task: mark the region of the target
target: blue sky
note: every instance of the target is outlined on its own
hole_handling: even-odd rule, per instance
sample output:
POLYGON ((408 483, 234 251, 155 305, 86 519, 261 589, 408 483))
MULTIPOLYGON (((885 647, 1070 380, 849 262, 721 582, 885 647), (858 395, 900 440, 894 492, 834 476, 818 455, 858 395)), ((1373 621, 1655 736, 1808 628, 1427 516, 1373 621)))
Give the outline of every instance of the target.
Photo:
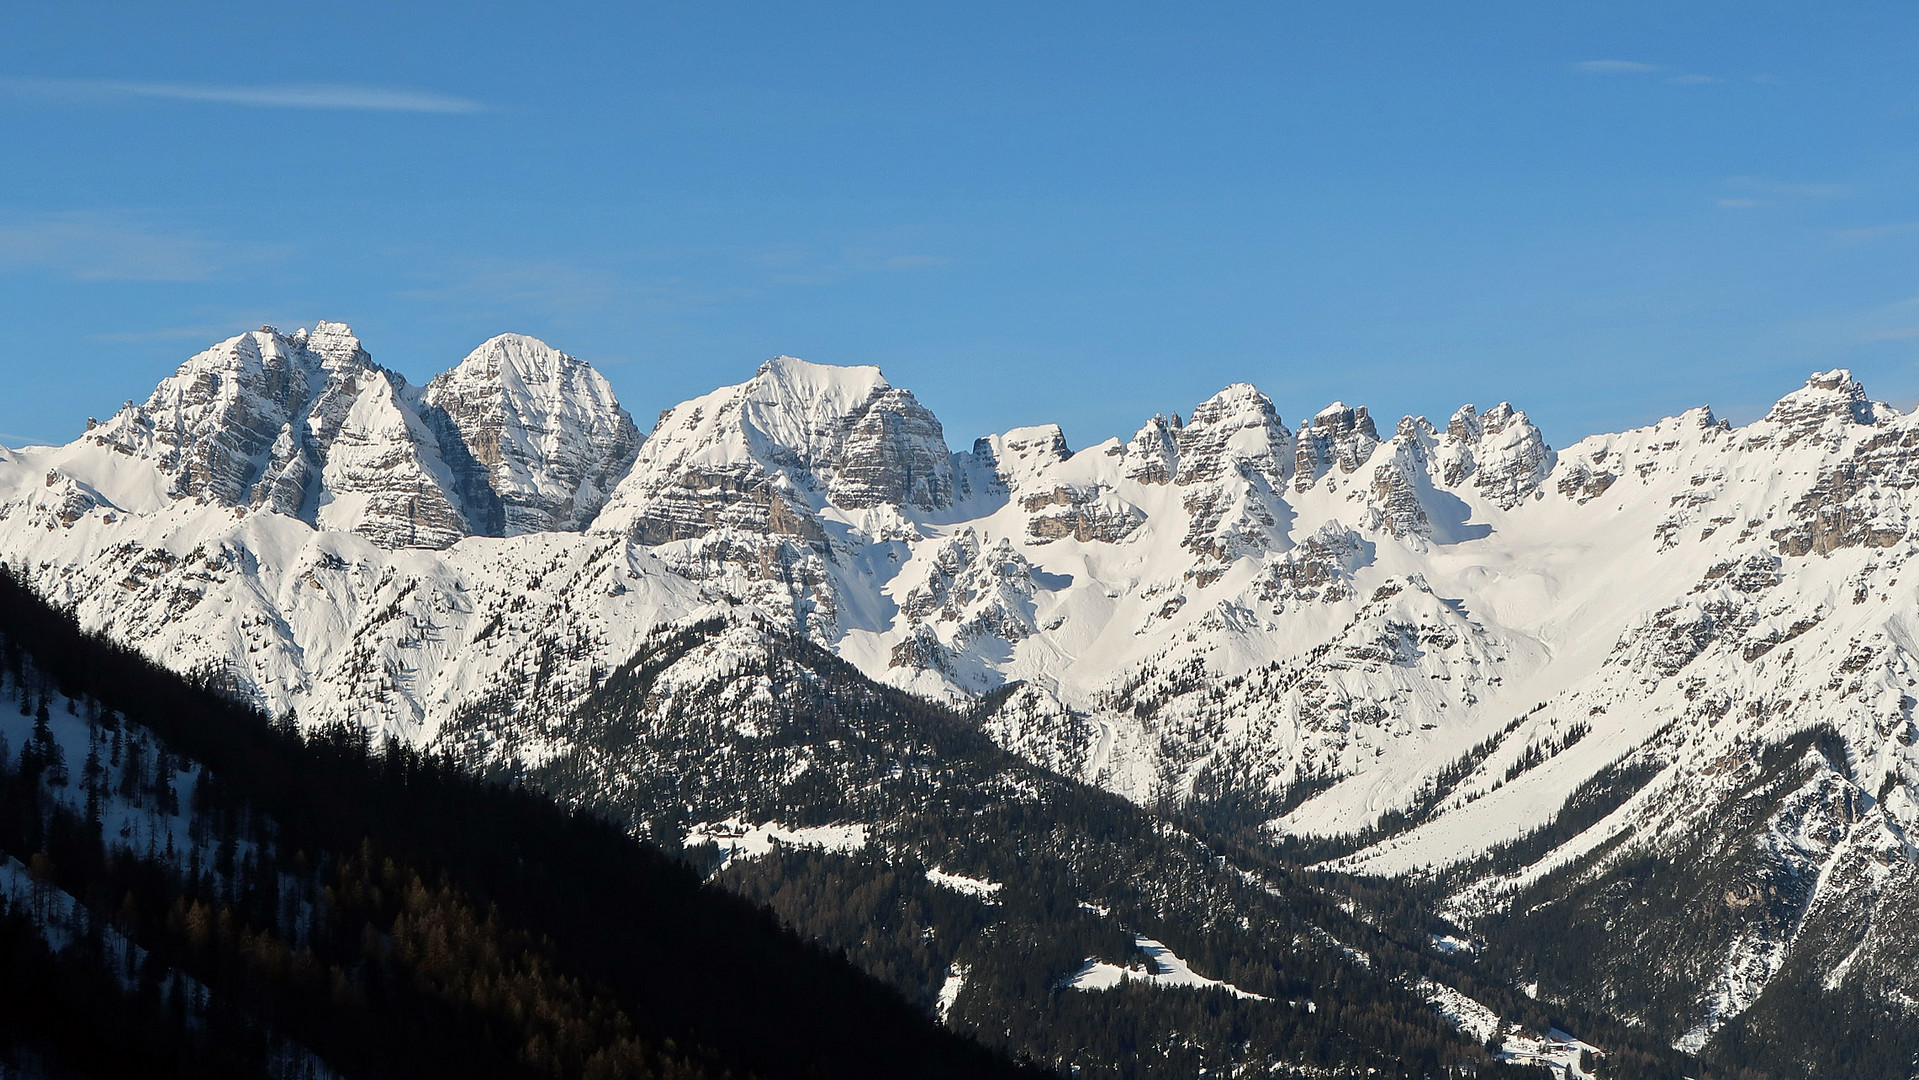
POLYGON ((497 331, 531 332, 602 367, 639 421, 783 352, 832 363, 877 363, 936 410, 956 448, 987 431, 1055 419, 1083 446, 1244 379, 1269 392, 1290 424, 1336 397, 1391 417, 1511 398, 1559 445, 1707 402, 1743 422, 1816 368, 1851 366, 1876 395, 1910 407, 1919 387, 1919 9, 1909 4, 1466 5, 1394 4, 738 4, 387 5, 14 5, 0 40, 0 441, 65 441, 211 342, 263 323, 350 322, 379 361, 421 382, 497 331))

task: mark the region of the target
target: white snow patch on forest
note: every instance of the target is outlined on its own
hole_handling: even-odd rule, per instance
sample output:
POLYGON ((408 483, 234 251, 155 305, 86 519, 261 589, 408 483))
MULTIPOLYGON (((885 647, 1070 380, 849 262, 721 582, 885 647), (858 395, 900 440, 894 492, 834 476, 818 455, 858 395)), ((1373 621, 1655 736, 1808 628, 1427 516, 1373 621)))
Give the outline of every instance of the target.
POLYGON ((1004 884, 945 872, 935 867, 926 869, 926 879, 933 884, 966 894, 984 899, 989 899, 998 893, 1004 884))
POLYGON ((950 965, 938 994, 936 1010, 941 1022, 946 1020, 963 987, 968 970, 967 965, 956 962, 950 965))
POLYGON ((1253 1000, 1269 1000, 1265 996, 1245 991, 1229 983, 1200 975, 1163 943, 1149 937, 1134 935, 1135 945, 1146 954, 1148 967, 1124 967, 1104 961, 1089 959, 1085 966, 1065 984, 1068 988, 1083 990, 1107 990, 1129 983, 1142 983, 1159 987, 1221 988, 1238 997, 1253 1000))
POLYGON ((1458 990, 1429 980, 1420 980, 1419 990, 1439 1013, 1459 1030, 1477 1042, 1484 1042, 1501 1029, 1500 1016, 1490 1008, 1458 990))
POLYGON ((789 827, 776 822, 749 825, 736 817, 717 822, 695 824, 689 828, 686 840, 689 844, 712 842, 719 847, 722 858, 712 872, 717 873, 739 858, 759 858, 782 846, 850 853, 863 848, 868 840, 868 826, 859 824, 789 827))

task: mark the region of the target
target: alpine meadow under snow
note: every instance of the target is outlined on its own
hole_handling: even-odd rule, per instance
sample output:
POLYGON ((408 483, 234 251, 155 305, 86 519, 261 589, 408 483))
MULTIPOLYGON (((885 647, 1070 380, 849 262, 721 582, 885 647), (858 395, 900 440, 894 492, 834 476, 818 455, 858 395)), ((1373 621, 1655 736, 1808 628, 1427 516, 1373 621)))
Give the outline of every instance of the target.
MULTIPOLYGON (((86 626, 313 730, 343 721, 499 776, 534 776, 558 763, 629 781, 577 722, 614 673, 647 656, 645 708, 666 719, 700 708, 741 739, 770 729, 785 692, 762 658, 769 634, 830 652, 868 678, 972 716, 991 742, 1034 765, 1345 877, 1410 883, 1467 937, 1441 937, 1544 999, 1605 1011, 1685 1051, 1740 1066, 1789 1043, 1787 1076, 1827 1060, 1782 1034, 1795 1016, 1876 1017, 1905 1045, 1919 1026, 1919 881, 1918 576, 1919 418, 1877 401, 1845 370, 1817 373, 1744 428, 1697 408, 1647 427, 1549 448, 1525 413, 1504 402, 1380 426, 1365 407, 1333 403, 1289 427, 1267 395, 1243 383, 1117 440, 1072 450, 1056 426, 1013 429, 952 452, 933 413, 875 369, 774 358, 743 382, 669 408, 644 436, 590 365, 522 335, 497 336, 421 388, 376 365, 345 326, 328 322, 289 334, 268 327, 221 342, 67 446, 0 449, 0 562, 86 626)), ((874 821, 757 818, 747 795, 733 805, 630 807, 633 829, 667 846, 717 844, 716 871, 810 843, 855 861, 874 821)), ((1222 987, 1248 1009, 1268 1000, 1133 925, 1122 929, 1146 957, 1089 958, 1062 986, 1222 987)), ((998 887, 958 866, 927 866, 923 880, 989 908, 998 887)), ((1475 1043, 1492 1014, 1447 986, 1427 995, 1475 1043)), ((1577 1076, 1582 1043, 1540 1030, 1526 1053, 1577 1076)), ((925 995, 943 1020, 974 977, 955 961, 925 995)), ((779 764, 782 783, 828 765, 805 750, 779 764)))

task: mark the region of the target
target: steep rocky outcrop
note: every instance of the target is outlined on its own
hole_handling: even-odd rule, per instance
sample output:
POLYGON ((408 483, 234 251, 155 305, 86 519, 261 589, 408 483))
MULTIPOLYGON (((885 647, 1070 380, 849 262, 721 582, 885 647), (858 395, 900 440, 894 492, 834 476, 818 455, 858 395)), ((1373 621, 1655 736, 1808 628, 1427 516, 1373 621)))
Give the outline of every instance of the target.
POLYGON ((837 470, 829 487, 829 500, 838 506, 861 508, 890 504, 939 511, 952 503, 954 488, 950 456, 939 421, 907 391, 889 388, 875 395, 851 422, 840 450, 837 470))
POLYGON ((1433 534, 1433 522, 1427 508, 1428 495, 1431 489, 1430 472, 1432 458, 1438 442, 1434 428, 1422 417, 1406 417, 1401 422, 1393 439, 1386 444, 1385 460, 1374 466, 1370 496, 1384 529, 1395 538, 1426 537, 1433 534))
POLYGON ((1341 474, 1350 474, 1358 470, 1370 457, 1380 441, 1377 430, 1366 406, 1349 407, 1340 402, 1335 402, 1315 415, 1298 436, 1294 467, 1294 490, 1304 493, 1335 469, 1341 474))
MULTIPOLYGON (((335 379, 348 383, 376 375, 365 353, 330 324, 322 324, 327 351, 308 351, 306 332, 284 335, 270 327, 237 336, 192 357, 159 384, 144 404, 131 403, 85 436, 90 442, 153 461, 177 497, 202 498, 227 506, 251 505, 270 464, 278 464, 275 474, 284 474, 306 445, 303 420, 309 404, 335 379)), ((271 477, 260 501, 266 501, 281 476, 271 477)), ((277 505, 285 505, 285 495, 271 496, 277 505)))
POLYGON ((586 527, 636 454, 639 435, 604 379, 588 365, 521 334, 493 338, 423 391, 376 364, 345 324, 323 322, 287 335, 269 327, 230 339, 190 359, 142 404, 131 404, 84 436, 92 444, 153 462, 174 496, 284 515, 318 527, 356 533, 385 548, 444 548, 469 535, 507 535, 586 527))
POLYGON ((1177 413, 1169 416, 1156 415, 1136 432, 1124 449, 1122 473, 1125 477, 1146 484, 1165 484, 1171 482, 1179 460, 1178 446, 1183 423, 1177 413))
POLYGON ((446 548, 473 531, 456 500, 454 481, 441 456, 438 441, 410 403, 403 380, 382 371, 362 380, 350 380, 340 393, 322 400, 335 411, 314 418, 315 447, 323 462, 319 472, 313 521, 318 527, 358 533, 384 548, 446 548))
POLYGON ((1032 485, 1036 477, 1073 457, 1062 430, 1058 425, 1049 424, 1011 429, 1003 434, 983 437, 975 442, 973 456, 995 476, 1002 487, 1018 492, 1032 485))
POLYGON ((1178 433, 1176 483, 1184 485, 1218 480, 1231 474, 1261 478, 1274 490, 1282 489, 1295 464, 1294 439, 1269 398, 1248 383, 1230 386, 1198 405, 1178 433))
POLYGON ((453 477, 440 456, 438 442, 415 411, 405 379, 376 365, 344 324, 321 322, 314 329, 285 334, 269 327, 233 338, 188 360, 141 405, 131 404, 84 437, 93 443, 150 460, 170 481, 174 496, 279 513, 319 526, 358 533, 385 547, 444 548, 472 531, 454 492, 453 477))
POLYGON ((483 532, 509 536, 552 530, 578 531, 588 526, 635 460, 641 436, 604 377, 587 364, 526 335, 508 334, 489 339, 451 370, 431 380, 422 398, 426 414, 444 446, 450 431, 465 451, 464 471, 479 472, 479 484, 469 482, 461 492, 470 505, 499 504, 483 532))
POLYGON ((1526 414, 1503 401, 1481 416, 1470 403, 1456 412, 1449 421, 1438 455, 1442 464, 1438 481, 1453 488, 1470 479, 1472 486, 1503 509, 1510 510, 1537 491, 1555 465, 1555 456, 1526 414))

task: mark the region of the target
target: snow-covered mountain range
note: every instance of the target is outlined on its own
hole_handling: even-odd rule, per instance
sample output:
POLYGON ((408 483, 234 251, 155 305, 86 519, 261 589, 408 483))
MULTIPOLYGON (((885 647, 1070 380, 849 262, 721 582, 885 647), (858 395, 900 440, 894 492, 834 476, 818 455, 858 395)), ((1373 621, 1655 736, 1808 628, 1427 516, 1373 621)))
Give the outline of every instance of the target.
MULTIPOLYGON (((1019 684, 984 722, 994 740, 1038 763, 1136 799, 1228 807, 1280 838, 1354 837, 1320 849, 1337 867, 1380 876, 1451 870, 1452 906, 1465 919, 1566 898, 1639 856, 1709 849, 1730 860, 1703 894, 1725 914, 1676 992, 1691 1003, 1681 1041, 1698 1047, 1804 956, 1824 980, 1919 997, 1902 928, 1917 909, 1919 594, 1910 580, 1919 482, 1919 418, 1873 400, 1845 370, 1815 374, 1755 422, 1735 429, 1705 409, 1554 450, 1512 405, 1400 419, 1385 436, 1367 408, 1334 403, 1290 428, 1267 395, 1243 383, 1118 439, 1073 451, 1056 426, 1013 429, 952 452, 936 417, 877 370, 774 358, 746 380, 668 409, 644 438, 592 368, 529 337, 495 337, 422 389, 379 367, 341 324, 287 334, 263 327, 195 355, 153 392, 66 446, 0 450, 0 558, 91 626, 311 724, 344 720, 534 766, 569 748, 551 723, 658 630, 729 612, 797 631, 884 683, 960 701, 1019 684), (478 713, 524 719, 512 743, 473 739, 478 713)), ((690 684, 725 673, 726 655, 707 651, 679 676, 690 684)))

